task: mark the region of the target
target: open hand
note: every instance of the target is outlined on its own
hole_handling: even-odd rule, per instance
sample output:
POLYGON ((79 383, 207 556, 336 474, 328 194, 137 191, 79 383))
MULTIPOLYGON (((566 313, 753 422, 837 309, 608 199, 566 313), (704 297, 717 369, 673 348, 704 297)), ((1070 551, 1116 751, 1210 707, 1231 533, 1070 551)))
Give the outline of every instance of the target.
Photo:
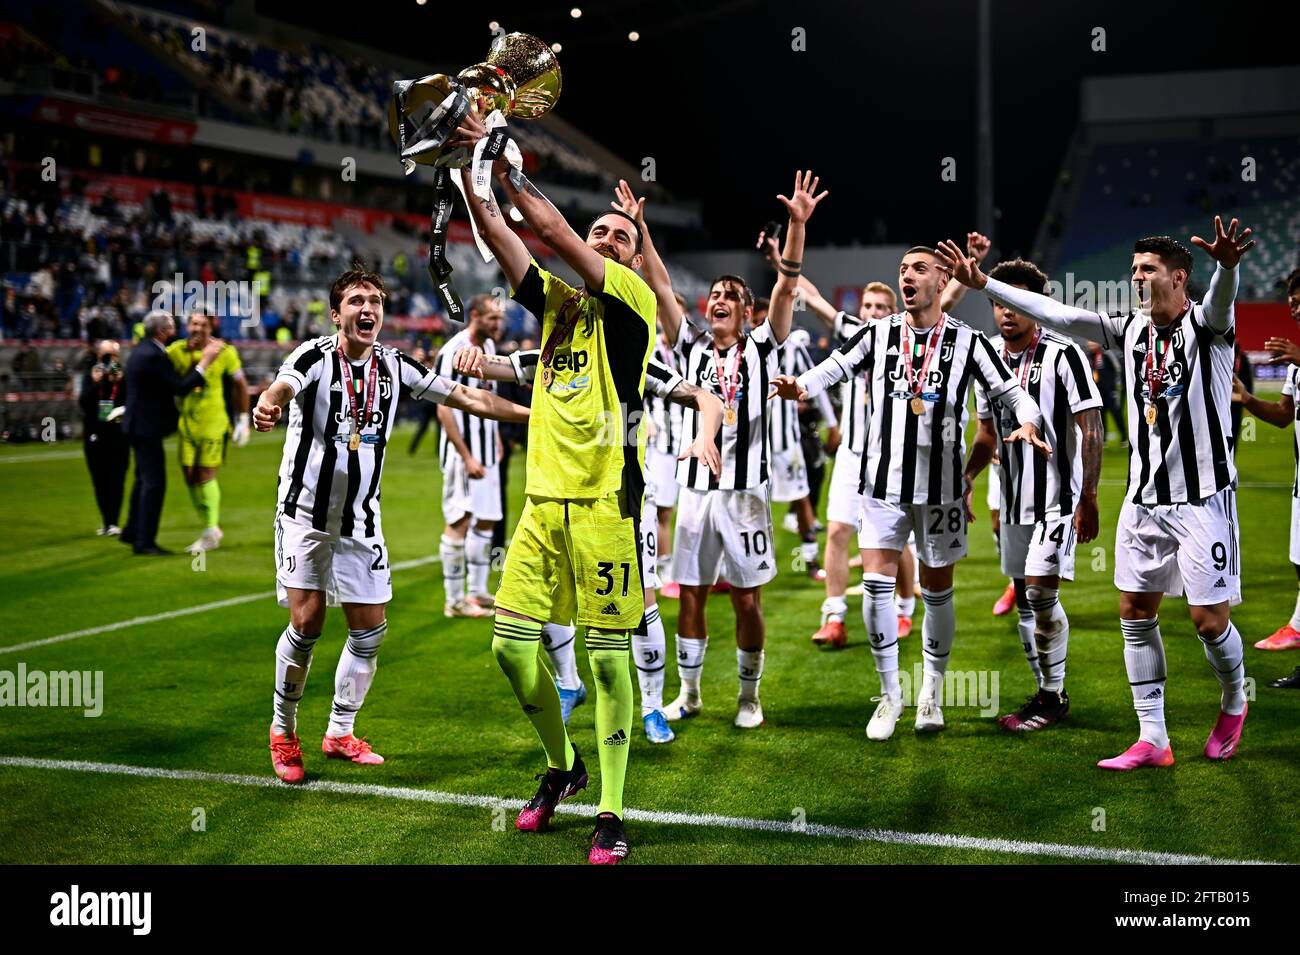
POLYGON ((1191 236, 1191 242, 1204 250, 1225 268, 1230 269, 1235 267, 1245 252, 1255 245, 1255 240, 1246 241, 1252 230, 1247 228, 1237 235, 1239 223, 1234 216, 1225 232, 1221 217, 1216 215, 1214 220, 1215 230, 1215 237, 1213 244, 1198 236, 1191 236))
POLYGON ((817 206, 829 193, 826 189, 818 195, 816 191, 820 177, 815 177, 809 169, 802 174, 796 172, 792 196, 788 198, 780 194, 776 198, 784 204, 792 222, 806 223, 817 206))
POLYGON ((778 397, 787 400, 805 400, 809 397, 807 390, 800 386, 796 377, 788 375, 780 375, 772 380, 772 392, 768 395, 769 400, 778 397))
POLYGON ((1006 443, 1022 441, 1028 444, 1045 458, 1050 458, 1053 450, 1041 436, 1036 425, 1030 422, 1023 424, 1004 439, 1006 443))
POLYGON ((987 283, 987 276, 979 269, 979 261, 976 257, 965 252, 951 240, 943 240, 935 250, 940 260, 950 271, 954 280, 971 289, 983 289, 987 283))

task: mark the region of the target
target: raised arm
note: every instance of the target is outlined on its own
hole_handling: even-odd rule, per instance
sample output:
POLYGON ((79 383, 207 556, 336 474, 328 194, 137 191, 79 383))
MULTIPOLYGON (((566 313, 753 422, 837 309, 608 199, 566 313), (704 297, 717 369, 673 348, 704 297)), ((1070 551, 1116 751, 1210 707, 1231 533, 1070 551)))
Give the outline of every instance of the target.
MULTIPOLYGON (((809 310, 832 330, 835 330, 835 318, 838 313, 837 309, 821 295, 817 286, 800 273, 798 280, 798 293, 802 294, 804 302, 809 310)), ((781 254, 775 238, 761 236, 758 246, 763 250, 766 259, 774 270, 778 270, 781 254)))
POLYGON ((1122 336, 1122 321, 1110 318, 1099 313, 1059 303, 1045 295, 1007 285, 984 274, 973 256, 966 255, 952 240, 946 240, 937 247, 936 252, 951 271, 954 280, 967 287, 983 291, 992 300, 1008 306, 1034 320, 1073 337, 1096 342, 1108 349, 1117 344, 1122 336))
MULTIPOLYGON (((991 247, 990 239, 978 232, 968 232, 967 237, 967 254, 980 264, 985 260, 991 247)), ((941 309, 946 312, 950 312, 964 296, 968 287, 957 281, 948 281, 941 296, 941 309)))
POLYGON ((612 207, 632 217, 641 235, 642 276, 655 294, 658 321, 669 342, 675 342, 683 319, 674 294, 669 273, 653 242, 645 221, 645 197, 636 198, 625 180, 620 179, 616 191, 616 200, 611 202, 612 207))
POLYGON ((1210 282, 1209 288, 1202 302, 1202 313, 1208 327, 1221 334, 1233 327, 1235 319, 1234 312, 1234 303, 1239 280, 1236 266, 1245 252, 1255 245, 1255 240, 1249 239, 1252 229, 1246 228, 1238 236, 1239 221, 1234 217, 1225 232, 1221 217, 1215 215, 1215 238, 1213 244, 1198 236, 1191 236, 1191 242, 1206 251, 1216 262, 1216 268, 1210 282))
POLYGON ((780 260, 777 265, 778 275, 771 297, 768 318, 775 342, 779 345, 787 338, 792 324, 794 296, 798 285, 804 250, 806 223, 820 201, 828 195, 828 191, 815 192, 820 180, 809 171, 796 173, 792 197, 776 196, 789 211, 789 223, 780 260))
POLYGON ((523 241, 508 225, 493 195, 489 194, 485 201, 475 196, 472 190, 472 167, 466 166, 461 170, 462 182, 469 207, 469 211, 478 232, 490 249, 512 289, 518 288, 529 268, 531 257, 523 241))

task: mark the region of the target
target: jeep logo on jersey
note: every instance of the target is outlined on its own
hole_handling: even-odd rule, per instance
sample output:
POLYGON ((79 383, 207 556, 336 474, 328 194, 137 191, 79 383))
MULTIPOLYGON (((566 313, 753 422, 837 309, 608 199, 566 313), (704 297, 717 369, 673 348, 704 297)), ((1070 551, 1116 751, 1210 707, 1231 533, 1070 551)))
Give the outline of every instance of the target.
POLYGON ((554 359, 554 368, 556 372, 571 371, 578 373, 589 364, 589 357, 585 349, 566 353, 557 353, 554 359))
MULTIPOLYGON (((363 426, 374 426, 382 428, 385 417, 385 412, 381 409, 377 408, 373 409, 368 419, 363 426)), ((335 423, 340 425, 351 418, 350 410, 342 409, 335 412, 333 416, 335 423)), ((364 414, 363 408, 361 413, 364 414)))

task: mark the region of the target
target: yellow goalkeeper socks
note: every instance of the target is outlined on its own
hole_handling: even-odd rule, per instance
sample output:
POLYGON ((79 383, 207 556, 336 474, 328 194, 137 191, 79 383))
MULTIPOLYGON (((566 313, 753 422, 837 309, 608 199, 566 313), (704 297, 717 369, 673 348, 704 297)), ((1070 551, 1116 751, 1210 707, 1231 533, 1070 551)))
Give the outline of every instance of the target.
POLYGON ((599 753, 601 797, 598 813, 611 812, 622 818, 624 784, 632 732, 633 692, 630 670, 630 636, 627 632, 607 631, 590 629, 585 640, 590 664, 596 685, 595 724, 599 753))
POLYGON ((545 750, 549 767, 567 770, 572 768, 573 752, 562 718, 559 695, 550 671, 540 660, 542 623, 499 615, 494 618, 493 654, 509 681, 521 706, 533 724, 545 750))

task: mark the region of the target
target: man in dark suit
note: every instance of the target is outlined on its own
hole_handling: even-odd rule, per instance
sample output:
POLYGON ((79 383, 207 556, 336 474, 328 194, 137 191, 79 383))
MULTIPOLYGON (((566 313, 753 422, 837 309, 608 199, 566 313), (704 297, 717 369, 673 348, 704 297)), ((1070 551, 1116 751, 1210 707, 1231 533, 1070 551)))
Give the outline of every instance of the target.
POLYGON ((154 310, 144 320, 145 336, 132 352, 127 362, 125 379, 127 399, 122 428, 134 449, 136 469, 127 523, 120 538, 123 543, 133 545, 136 555, 154 555, 172 553, 157 545, 156 539, 166 487, 163 439, 177 430, 178 414, 175 397, 205 385, 204 373, 226 343, 214 337, 203 350, 201 359, 188 376, 180 377, 166 353, 165 346, 175 334, 175 322, 169 313, 154 310))

